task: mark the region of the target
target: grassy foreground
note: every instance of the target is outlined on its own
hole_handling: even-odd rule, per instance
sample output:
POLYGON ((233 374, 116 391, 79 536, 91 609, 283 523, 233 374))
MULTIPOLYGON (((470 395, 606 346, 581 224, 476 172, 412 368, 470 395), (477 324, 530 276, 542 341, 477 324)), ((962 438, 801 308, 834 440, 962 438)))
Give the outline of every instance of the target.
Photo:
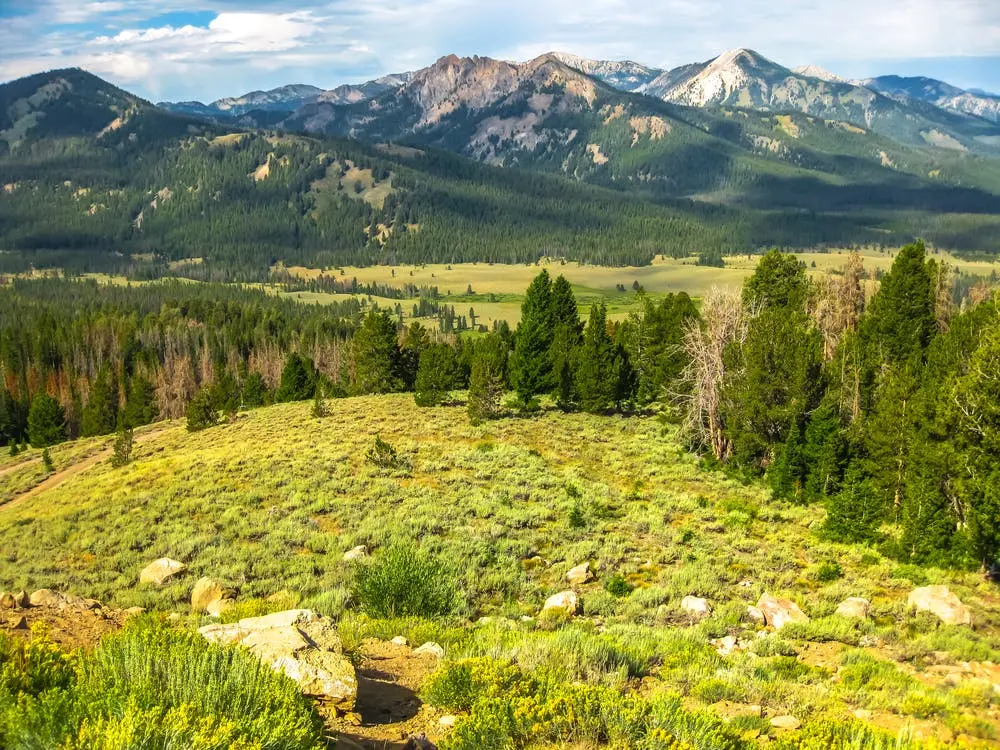
MULTIPOLYGON (((855 721, 843 742, 864 736, 866 725, 940 741, 997 746, 1000 675, 989 671, 1000 658, 1000 596, 981 576, 901 566, 870 548, 823 543, 813 533, 824 511, 771 502, 763 490, 705 471, 681 449, 672 428, 651 417, 608 418, 555 412, 472 427, 459 406, 418 410, 409 394, 330 401, 326 418, 312 418, 307 403, 275 406, 240 415, 236 422, 190 435, 182 425, 161 429, 138 446, 133 464, 114 470, 106 460, 20 502, 16 497, 37 464, 5 457, 0 465, 0 496, 14 496, 0 511, 0 590, 57 588, 120 605, 186 613, 192 584, 206 574, 236 589, 247 612, 273 594, 338 618, 347 648, 369 635, 439 641, 447 648, 447 665, 428 690, 427 699, 463 714, 453 747, 486 747, 500 736, 510 747, 630 745, 625 716, 644 712, 665 722, 662 736, 698 747, 735 747, 725 737, 811 738, 800 747, 834 747, 829 722, 855 721), (458 585, 457 603, 450 613, 430 619, 387 620, 364 616, 351 598, 354 568, 341 553, 366 544, 376 560, 398 541, 412 542, 439 561, 439 576, 458 585), (924 583, 945 583, 974 611, 976 629, 948 627, 905 610, 906 594, 924 583), (744 610, 764 592, 790 597, 813 619, 772 634, 743 622, 744 610), (537 617, 546 597, 567 588, 565 572, 589 561, 597 579, 580 587, 584 614, 570 622, 537 617), (719 741, 697 744, 684 733, 681 709, 732 720, 719 741), (137 584, 141 567, 163 555, 184 561, 189 572, 159 589, 137 584), (492 714, 497 704, 477 695, 516 700, 530 718, 523 738, 492 714), (365 458, 377 435, 394 445, 403 461, 393 470, 378 469, 365 458), (873 619, 853 622, 832 614, 848 596, 865 596, 873 602, 873 619), (565 725, 565 708, 589 703, 602 707, 599 725, 565 725), (709 598, 714 613, 698 623, 679 607, 686 594, 709 598), (791 714, 805 724, 797 735, 774 728, 768 719, 791 714), (710 641, 731 635, 747 641, 743 648, 722 656, 710 641)), ((655 742, 647 734, 643 747, 684 747, 655 742)), ((712 737, 711 721, 695 732, 712 737)))

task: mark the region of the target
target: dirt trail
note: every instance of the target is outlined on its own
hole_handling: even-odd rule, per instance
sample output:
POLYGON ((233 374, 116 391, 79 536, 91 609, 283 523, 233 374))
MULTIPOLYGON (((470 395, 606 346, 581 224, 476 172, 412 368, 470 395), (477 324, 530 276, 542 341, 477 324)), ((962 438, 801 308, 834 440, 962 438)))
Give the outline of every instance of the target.
POLYGON ((13 464, 2 468, 0 468, 0 477, 1 477, 15 470, 21 469, 33 464, 40 462, 41 458, 34 458, 14 463, 13 464))
MULTIPOLYGON (((79 474, 91 468, 102 461, 111 457, 114 451, 112 446, 85 457, 71 465, 46 477, 43 481, 9 501, 0 505, 0 513, 17 506, 37 495, 60 485, 71 477, 79 474)), ((166 430, 171 429, 175 425, 165 425, 135 437, 135 445, 142 445, 166 430)))

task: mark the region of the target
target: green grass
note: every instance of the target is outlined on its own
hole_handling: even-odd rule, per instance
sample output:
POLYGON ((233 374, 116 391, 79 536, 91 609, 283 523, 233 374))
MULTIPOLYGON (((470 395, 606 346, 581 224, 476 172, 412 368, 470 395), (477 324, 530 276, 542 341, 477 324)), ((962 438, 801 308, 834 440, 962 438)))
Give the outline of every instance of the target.
MULTIPOLYGON (((774 503, 763 488, 700 469, 697 459, 681 451, 674 430, 654 417, 599 417, 545 410, 536 417, 469 426, 462 406, 417 409, 409 395, 329 400, 327 417, 312 419, 309 403, 279 405, 240 415, 236 421, 191 434, 177 424, 138 442, 134 462, 118 470, 103 462, 0 512, 0 589, 60 588, 122 607, 135 605, 188 615, 191 588, 199 576, 210 575, 237 593, 238 605, 225 619, 296 605, 337 617, 345 648, 356 655, 365 638, 404 635, 415 645, 433 639, 446 647, 446 663, 489 658, 513 666, 530 687, 524 700, 544 708, 551 697, 581 702, 581 725, 556 724, 541 747, 576 741, 599 746, 611 735, 652 741, 658 694, 671 694, 695 715, 722 700, 763 706, 764 718, 746 727, 772 734, 768 718, 791 712, 809 728, 865 708, 891 735, 917 721, 925 737, 961 734, 992 744, 997 728, 997 698, 970 677, 951 687, 929 664, 1000 661, 1000 604, 992 587, 978 575, 928 568, 904 569, 869 547, 830 544, 816 537, 823 509, 774 503), (931 617, 906 612, 905 597, 916 583, 944 583, 974 608, 977 629, 940 627, 931 617), (765 592, 794 599, 813 620, 767 635, 745 621, 745 609, 765 592), (537 617, 547 596, 567 588, 565 573, 587 560, 596 578, 580 588, 584 614, 570 621, 537 617), (163 555, 184 561, 189 571, 161 588, 137 584, 141 567, 163 555), (873 619, 861 623, 834 616, 834 609, 847 596, 864 596, 872 601, 873 619), (389 440, 406 470, 384 470, 366 458, 378 434, 389 440), (593 697, 573 685, 588 686, 614 712, 639 712, 643 718, 618 724, 585 708, 593 697), (712 616, 696 623, 679 606, 688 594, 709 598, 712 616), (342 560, 343 552, 363 543, 371 552, 362 566, 342 560), (744 646, 722 657, 710 641, 732 635, 744 646), (400 541, 419 553, 394 554, 400 541)), ((496 716, 484 710, 468 731, 484 732, 496 716)), ((522 747, 524 727, 507 727, 510 747, 522 747)), ((1 478, 12 481, 25 467, 1 478)))

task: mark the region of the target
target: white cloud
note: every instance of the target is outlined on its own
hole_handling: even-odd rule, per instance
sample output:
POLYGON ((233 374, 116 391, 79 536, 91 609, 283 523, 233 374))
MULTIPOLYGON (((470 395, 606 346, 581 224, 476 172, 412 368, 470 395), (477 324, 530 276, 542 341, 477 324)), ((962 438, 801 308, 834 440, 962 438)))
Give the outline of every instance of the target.
POLYGON ((864 61, 876 68, 879 60, 1000 55, 1000 1, 985 0, 645 0, 303 0, 293 12, 283 0, 113 0, 79 4, 68 0, 39 0, 39 12, 15 34, 0 29, 0 78, 14 77, 35 70, 77 64, 156 96, 211 98, 295 80, 325 86, 423 66, 448 52, 525 59, 554 48, 599 58, 629 58, 664 67, 708 59, 726 49, 745 45, 790 66, 819 61, 864 61), (216 15, 207 25, 152 26, 142 21, 166 12, 203 10, 208 6, 216 15), (69 31, 49 25, 53 18, 60 24, 90 22, 91 26, 69 31))

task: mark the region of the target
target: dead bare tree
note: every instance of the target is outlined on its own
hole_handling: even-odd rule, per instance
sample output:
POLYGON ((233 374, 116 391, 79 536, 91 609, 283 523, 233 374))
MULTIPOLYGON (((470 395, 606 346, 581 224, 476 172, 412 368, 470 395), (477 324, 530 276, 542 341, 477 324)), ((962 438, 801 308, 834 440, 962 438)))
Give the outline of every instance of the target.
POLYGON ((811 315, 823 338, 825 361, 831 361, 844 334, 856 330, 865 307, 864 273, 863 260, 859 253, 851 252, 840 272, 823 274, 813 282, 815 291, 811 301, 811 315))
POLYGON ((727 345, 745 342, 749 323, 756 311, 744 307, 739 291, 713 287, 703 300, 700 321, 692 320, 685 324, 683 347, 690 361, 682 374, 682 381, 687 387, 683 393, 674 394, 674 400, 680 407, 683 415, 682 428, 695 444, 709 448, 718 461, 730 457, 732 447, 725 433, 721 410, 721 396, 722 386, 727 374, 724 355, 727 345))

